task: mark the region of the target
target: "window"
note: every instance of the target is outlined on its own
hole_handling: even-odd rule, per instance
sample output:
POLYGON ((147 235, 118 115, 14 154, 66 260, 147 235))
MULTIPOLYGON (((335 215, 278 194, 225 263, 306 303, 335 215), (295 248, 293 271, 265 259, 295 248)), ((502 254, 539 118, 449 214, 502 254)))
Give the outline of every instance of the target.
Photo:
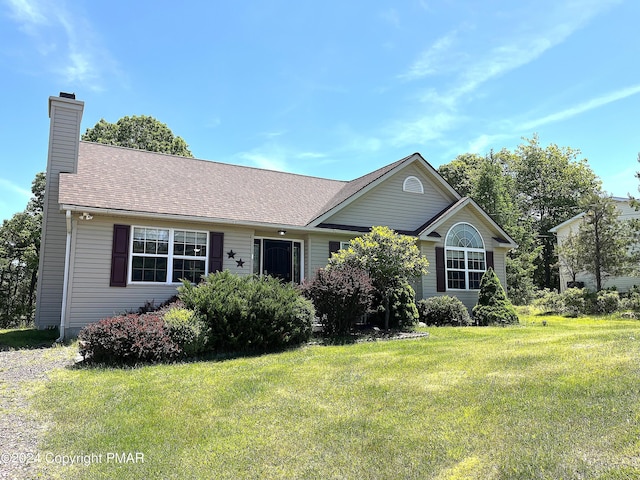
POLYGON ((424 193, 423 183, 415 176, 408 176, 403 183, 403 191, 422 194, 424 193))
POLYGON ((206 272, 207 266, 207 254, 208 236, 207 232, 203 232, 184 230, 142 227, 134 227, 131 249, 131 282, 177 283, 184 279, 197 283, 206 272))
POLYGON ((482 276, 486 270, 486 254, 482 238, 479 233, 472 225, 465 223, 460 223, 453 226, 449 231, 446 238, 445 245, 447 284, 447 289, 468 290, 479 290, 482 276))

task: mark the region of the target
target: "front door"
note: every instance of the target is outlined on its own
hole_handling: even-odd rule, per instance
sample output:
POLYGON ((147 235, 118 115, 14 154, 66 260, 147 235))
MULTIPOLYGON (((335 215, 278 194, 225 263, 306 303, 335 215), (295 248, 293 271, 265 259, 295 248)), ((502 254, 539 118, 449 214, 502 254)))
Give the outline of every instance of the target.
POLYGON ((264 274, 279 278, 286 282, 291 282, 292 278, 292 241, 264 239, 264 274))

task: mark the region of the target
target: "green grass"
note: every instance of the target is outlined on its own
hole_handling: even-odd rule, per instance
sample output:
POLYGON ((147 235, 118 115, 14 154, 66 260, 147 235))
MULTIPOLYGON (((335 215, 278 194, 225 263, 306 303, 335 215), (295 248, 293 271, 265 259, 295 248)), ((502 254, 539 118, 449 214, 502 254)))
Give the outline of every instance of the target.
POLYGON ((640 478, 640 322, 615 319, 567 319, 548 316, 544 327, 541 317, 527 316, 520 326, 501 328, 429 328, 429 338, 335 346, 312 346, 277 354, 215 362, 204 362, 125 369, 90 368, 60 371, 35 393, 35 404, 42 416, 53 423, 41 451, 67 455, 104 454, 103 461, 89 466, 55 467, 51 473, 62 478, 234 478, 469 479, 615 479, 640 478), (144 463, 119 465, 105 460, 107 452, 143 452, 144 463))
POLYGON ((18 329, 10 329, 6 330, 0 329, 0 351, 10 349, 25 349, 49 347, 53 344, 58 337, 58 329, 53 329, 39 330, 32 328, 22 328, 18 329))

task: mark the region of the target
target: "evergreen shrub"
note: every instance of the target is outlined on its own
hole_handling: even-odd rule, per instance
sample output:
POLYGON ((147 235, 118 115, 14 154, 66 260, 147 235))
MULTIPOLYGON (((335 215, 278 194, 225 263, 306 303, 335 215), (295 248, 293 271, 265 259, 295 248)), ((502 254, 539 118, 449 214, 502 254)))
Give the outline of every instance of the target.
POLYGON ((442 326, 446 325, 459 326, 467 326, 472 324, 472 320, 466 307, 457 297, 442 295, 419 300, 417 306, 419 313, 420 321, 430 326, 442 326))
POLYGON ((502 325, 518 323, 518 317, 513 306, 506 296, 505 292, 497 276, 491 267, 484 274, 480 283, 480 289, 478 301, 472 311, 474 319, 477 325, 502 325))
POLYGON ((209 347, 216 352, 258 352, 271 351, 300 344, 310 339, 315 312, 312 302, 304 298, 294 286, 271 277, 238 276, 225 271, 208 275, 198 286, 185 281, 179 289, 179 296, 187 308, 206 321, 209 328, 209 347))
MULTIPOLYGON (((419 313, 415 301, 415 290, 408 282, 404 281, 392 290, 389 303, 390 311, 389 327, 394 328, 407 329, 415 326, 419 319, 419 313)), ((373 306, 374 314, 371 319, 372 323, 381 328, 384 328, 385 318, 385 309, 383 305, 383 298, 377 290, 374 294, 373 306)))

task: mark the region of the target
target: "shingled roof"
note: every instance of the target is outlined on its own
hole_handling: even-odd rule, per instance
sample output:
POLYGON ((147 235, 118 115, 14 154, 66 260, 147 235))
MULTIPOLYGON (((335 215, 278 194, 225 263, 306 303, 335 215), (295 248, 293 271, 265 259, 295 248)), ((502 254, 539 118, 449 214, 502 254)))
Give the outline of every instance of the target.
POLYGON ((59 200, 61 205, 118 211, 208 218, 224 220, 303 226, 322 212, 324 207, 348 182, 320 178, 234 165, 87 142, 80 142, 79 149, 78 169, 76 174, 61 174, 59 200))

